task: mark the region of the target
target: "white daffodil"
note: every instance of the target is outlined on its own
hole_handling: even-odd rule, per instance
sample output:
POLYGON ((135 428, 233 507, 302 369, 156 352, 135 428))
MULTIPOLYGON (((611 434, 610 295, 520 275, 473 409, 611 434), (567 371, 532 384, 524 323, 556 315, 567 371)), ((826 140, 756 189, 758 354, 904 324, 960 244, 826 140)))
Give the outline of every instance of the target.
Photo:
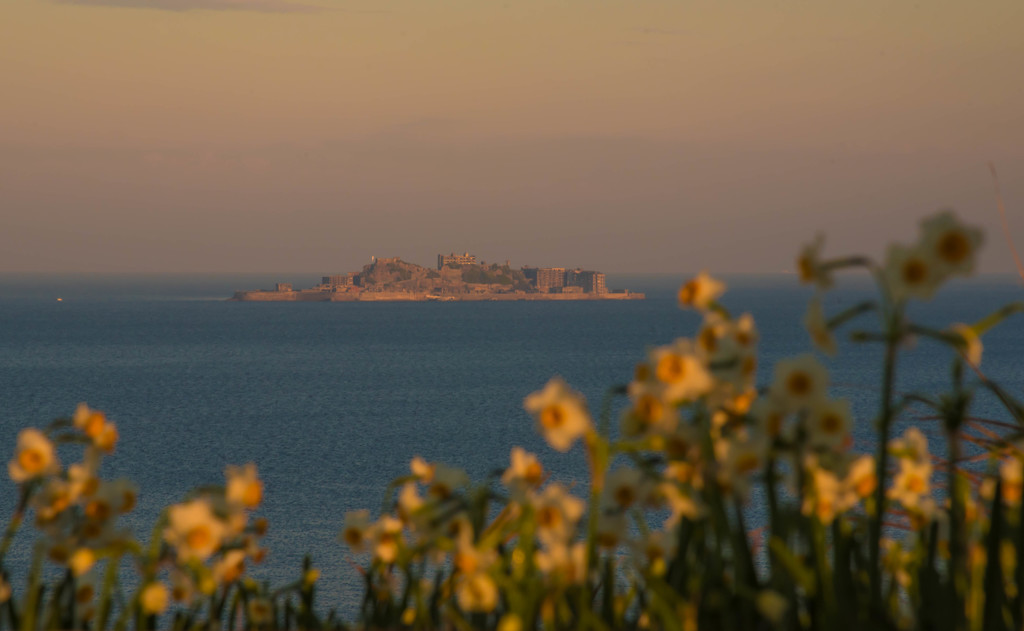
POLYGON ((808 469, 808 491, 805 495, 802 511, 804 515, 815 516, 824 526, 832 523, 839 509, 841 485, 834 473, 817 465, 814 461, 808 469))
POLYGON ((176 547, 179 559, 185 561, 194 559, 205 560, 219 548, 226 532, 226 525, 214 515, 209 502, 205 499, 197 499, 187 503, 174 505, 168 509, 169 525, 164 532, 165 541, 176 547))
POLYGON ((754 420, 757 431, 770 438, 775 438, 781 435, 784 423, 788 415, 788 411, 783 403, 770 396, 762 396, 753 402, 749 411, 750 415, 754 420))
POLYGON ((372 536, 372 523, 370 519, 370 514, 368 510, 349 511, 345 515, 343 528, 338 538, 345 543, 354 553, 360 553, 364 552, 368 549, 372 536))
POLYGON ((962 225, 951 211, 944 211, 922 221, 921 225, 923 246, 938 264, 943 275, 953 274, 970 275, 973 271, 978 252, 983 242, 982 230, 962 225))
POLYGON ((374 526, 372 530, 374 535, 373 548, 375 557, 384 563, 390 564, 396 560, 403 541, 402 532, 402 522, 392 517, 385 515, 374 526))
POLYGON ((928 462, 930 458, 927 439, 918 427, 909 427, 904 433, 902 437, 891 439, 889 445, 889 450, 896 456, 902 459, 910 459, 919 463, 928 462))
POLYGON ((553 582, 563 584, 578 584, 585 580, 587 572, 587 564, 586 543, 579 542, 570 546, 561 543, 549 546, 536 552, 534 556, 535 564, 542 573, 550 578, 553 582))
POLYGON ((429 484, 433 479, 435 466, 421 457, 417 456, 410 461, 410 469, 413 476, 422 483, 429 484))
POLYGON ((107 421, 104 413, 100 411, 91 409, 84 403, 80 403, 76 409, 72 419, 74 426, 82 431, 92 441, 95 446, 108 453, 113 451, 118 438, 118 433, 114 424, 107 421))
POLYGON ((544 480, 544 470, 537 457, 520 447, 513 447, 510 456, 510 466, 503 474, 501 480, 504 485, 514 492, 521 493, 528 489, 537 488, 544 480))
POLYGON ((541 391, 534 392, 524 399, 524 408, 535 417, 542 433, 549 444, 558 451, 567 452, 576 439, 584 435, 591 428, 591 421, 583 396, 569 388, 560 377, 553 377, 541 391))
POLYGON ((39 430, 32 428, 28 428, 20 431, 18 435, 15 455, 8 465, 9 476, 15 483, 21 483, 31 479, 46 475, 52 475, 58 473, 60 469, 53 443, 39 430))
POLYGON ((664 529, 670 529, 676 526, 682 517, 695 522, 704 516, 704 508, 693 489, 685 488, 672 481, 667 481, 659 484, 659 490, 670 512, 669 516, 664 523, 664 529))
POLYGON ((898 244, 894 244, 889 247, 884 273, 886 283, 894 300, 898 302, 911 298, 922 300, 929 300, 942 282, 941 270, 930 252, 920 247, 908 247, 898 244))
POLYGON ((641 471, 627 467, 618 467, 606 477, 605 488, 608 498, 621 509, 627 509, 633 506, 644 494, 643 487, 644 479, 641 471))
POLYGON ((632 405, 623 410, 620 425, 624 436, 630 438, 646 436, 653 433, 663 434, 674 431, 679 421, 678 411, 675 405, 666 399, 666 387, 662 384, 655 382, 633 382, 627 388, 632 405))
POLYGON ((232 583, 241 578, 245 571, 245 566, 246 554, 244 550, 236 549, 225 552, 223 556, 214 563, 212 569, 213 578, 219 585, 226 585, 232 583))
POLYGON ((932 465, 928 462, 918 462, 906 457, 899 460, 900 468, 893 481, 893 485, 887 492, 888 497, 897 500, 906 508, 913 509, 919 505, 923 497, 929 494, 931 489, 930 482, 932 471, 932 465))
POLYGON ((689 340, 681 339, 671 345, 654 348, 649 352, 649 362, 653 369, 654 379, 663 386, 664 400, 674 403, 692 401, 709 392, 713 384, 712 378, 706 367, 689 340))
POLYGON ((563 486, 557 483, 546 486, 544 490, 533 497, 533 503, 538 531, 538 538, 547 545, 568 542, 575 533, 577 524, 585 509, 585 502, 569 494, 563 486))
POLYGON ((814 401, 810 404, 805 422, 808 443, 811 447, 838 451, 849 445, 853 419, 849 401, 844 399, 829 399, 821 398, 814 401))
POLYGON ((439 499, 444 500, 449 498, 454 494, 456 490, 468 484, 469 480, 468 475, 461 469, 445 465, 441 463, 437 463, 434 467, 433 479, 428 489, 429 494, 439 499))
POLYGON ((770 391, 770 396, 788 411, 796 411, 806 408, 811 402, 825 396, 829 381, 827 369, 812 355, 804 354, 796 357, 778 361, 775 366, 774 378, 770 391))
POLYGON ((683 284, 678 293, 678 298, 680 306, 702 310, 708 309, 725 291, 725 284, 709 276, 706 271, 701 271, 697 276, 683 284))
POLYGON ((803 284, 815 284, 819 289, 826 290, 831 288, 833 284, 831 273, 824 268, 821 259, 821 251, 824 245, 824 235, 818 234, 814 241, 803 247, 795 262, 800 279, 803 284))
POLYGON ((255 464, 249 463, 243 467, 229 466, 225 469, 226 483, 226 498, 229 504, 235 507, 241 507, 252 510, 258 507, 262 500, 264 485, 258 476, 255 464))
POLYGON ((874 457, 870 455, 861 455, 852 461, 842 482, 843 490, 842 510, 847 510, 853 507, 859 501, 867 498, 874 492, 877 486, 876 463, 874 457))
POLYGON ((628 523, 625 513, 620 512, 600 513, 595 534, 595 541, 600 547, 611 550, 617 548, 625 542, 627 537, 628 523))

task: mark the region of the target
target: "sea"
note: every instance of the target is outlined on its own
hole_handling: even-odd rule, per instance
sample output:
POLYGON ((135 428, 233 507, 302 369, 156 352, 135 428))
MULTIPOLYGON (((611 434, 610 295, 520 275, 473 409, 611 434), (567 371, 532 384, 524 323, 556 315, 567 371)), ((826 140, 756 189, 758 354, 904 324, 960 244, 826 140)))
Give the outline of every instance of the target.
MULTIPOLYGON (((678 307, 675 295, 684 275, 609 276, 609 287, 647 293, 644 301, 385 303, 260 303, 227 301, 235 290, 271 287, 279 279, 312 286, 318 276, 292 275, 110 276, 0 275, 0 457, 11 457, 19 430, 70 415, 81 401, 106 412, 122 435, 115 454, 104 461, 104 477, 129 477, 140 486, 139 507, 124 522, 146 541, 162 508, 183 499, 195 487, 222 482, 225 465, 255 463, 265 484, 264 504, 257 514, 269 520, 266 562, 250 569, 253 576, 277 586, 298 578, 303 557, 309 553, 320 572, 320 607, 337 607, 351 617, 360 596, 359 563, 336 538, 347 511, 365 508, 378 515, 390 480, 408 473, 414 455, 463 468, 478 481, 507 465, 511 448, 518 445, 536 453, 555 478, 584 487, 587 469, 580 447, 563 454, 548 448, 523 408, 523 398, 557 374, 585 395, 596 415, 608 388, 627 382, 648 348, 694 334, 701 318, 678 307)), ((729 276, 723 303, 735 313, 751 312, 761 333, 759 383, 767 384, 776 360, 813 350, 801 321, 813 292, 790 275, 729 276)), ((882 353, 876 344, 854 344, 841 335, 839 355, 830 361, 834 395, 850 398, 855 413, 854 450, 873 449, 882 353)), ((950 283, 931 302, 913 307, 913 318, 934 328, 976 321, 1008 302, 1024 300, 1019 277, 984 276, 950 283)), ((1024 400, 1024 317, 1021 313, 985 335, 982 370, 1024 400)), ((951 351, 923 338, 900 353, 898 391, 937 392, 950 386, 951 351)), ((874 295, 869 277, 851 275, 824 296, 825 311, 832 315, 874 295)), ((7 561, 15 579, 24 572, 35 531, 26 524, 7 561)), ((982 419, 1011 420, 992 397, 981 392, 971 414, 982 419)), ((6 477, 0 484, 0 521, 7 522, 13 510, 17 487, 6 477)), ((915 411, 899 427, 916 423, 934 440, 939 440, 939 423, 915 411)), ((843 330, 877 330, 877 317, 869 313, 843 330)), ((65 464, 78 455, 62 448, 65 464)), ((761 507, 751 506, 755 523, 761 507)))

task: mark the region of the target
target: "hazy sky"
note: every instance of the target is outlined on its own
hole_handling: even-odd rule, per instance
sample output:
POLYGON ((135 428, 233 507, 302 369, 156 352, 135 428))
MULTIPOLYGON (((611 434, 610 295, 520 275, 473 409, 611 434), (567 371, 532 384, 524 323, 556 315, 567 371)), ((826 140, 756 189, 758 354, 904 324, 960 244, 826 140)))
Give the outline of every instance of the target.
POLYGON ((377 254, 431 265, 438 252, 470 250, 486 260, 588 267, 611 272, 776 271, 790 270, 796 249, 820 230, 828 232, 828 252, 881 251, 888 238, 912 238, 918 218, 948 205, 989 232, 983 271, 1012 271, 1012 263, 1001 235, 986 161, 998 166, 1016 241, 1024 250, 1024 1, 860 0, 856 2, 635 0, 1 0, 0 5, 0 272, 46 271, 123 272, 350 271, 377 254))

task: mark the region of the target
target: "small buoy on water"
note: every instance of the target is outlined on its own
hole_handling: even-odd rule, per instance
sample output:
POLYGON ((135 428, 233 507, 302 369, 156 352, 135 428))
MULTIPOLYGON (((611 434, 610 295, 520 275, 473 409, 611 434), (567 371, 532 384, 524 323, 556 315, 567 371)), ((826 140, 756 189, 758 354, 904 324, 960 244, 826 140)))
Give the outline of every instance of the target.
POLYGON ((57 300, 59 302, 63 301, 62 300, 62 298, 58 297, 57 300))

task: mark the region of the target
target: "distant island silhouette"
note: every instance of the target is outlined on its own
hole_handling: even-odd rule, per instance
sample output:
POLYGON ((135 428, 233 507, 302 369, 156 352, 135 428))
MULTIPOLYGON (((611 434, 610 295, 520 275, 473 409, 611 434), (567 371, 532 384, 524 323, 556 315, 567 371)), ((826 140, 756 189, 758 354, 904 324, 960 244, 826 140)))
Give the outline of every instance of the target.
POLYGON ((289 283, 277 283, 274 289, 236 291, 231 301, 458 301, 505 300, 628 300, 645 299, 645 294, 627 291, 611 291, 607 288, 605 273, 577 268, 524 266, 514 270, 507 260, 504 264, 488 263, 467 252, 462 254, 438 254, 436 270, 405 261, 398 257, 384 258, 371 257, 371 262, 363 267, 361 271, 323 276, 320 284, 307 289, 296 289, 289 283))

